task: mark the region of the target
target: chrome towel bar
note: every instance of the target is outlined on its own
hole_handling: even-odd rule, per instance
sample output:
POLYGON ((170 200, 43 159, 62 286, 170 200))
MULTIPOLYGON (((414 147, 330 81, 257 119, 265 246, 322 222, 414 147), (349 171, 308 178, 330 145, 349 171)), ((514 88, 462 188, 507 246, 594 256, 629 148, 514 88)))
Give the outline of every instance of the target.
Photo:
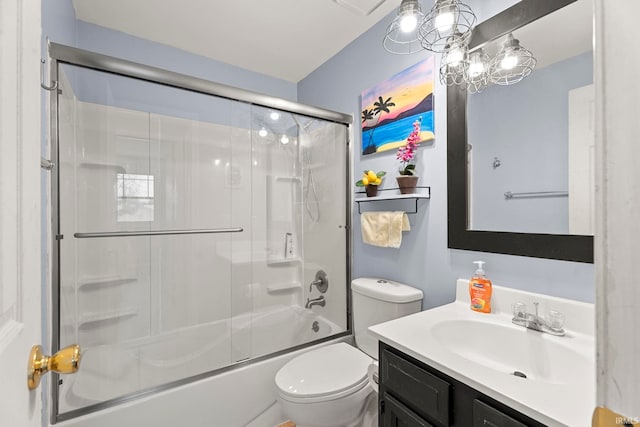
POLYGON ((532 192, 511 192, 509 191, 504 193, 505 199, 522 198, 547 197, 568 197, 568 191, 554 191, 532 192))
POLYGON ((239 227, 235 228, 204 229, 182 230, 161 230, 139 231, 100 232, 90 233, 74 233, 74 238, 91 238, 114 237, 152 236, 175 235, 206 234, 229 233, 235 233, 242 232, 244 228, 239 227))

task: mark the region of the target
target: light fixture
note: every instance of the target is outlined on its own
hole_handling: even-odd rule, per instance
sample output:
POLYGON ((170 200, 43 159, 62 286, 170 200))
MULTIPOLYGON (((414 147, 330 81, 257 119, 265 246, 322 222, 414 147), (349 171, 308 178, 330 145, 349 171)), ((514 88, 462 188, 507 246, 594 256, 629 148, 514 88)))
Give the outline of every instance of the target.
POLYGON ((468 64, 467 66, 465 80, 467 84, 467 89, 471 94, 481 92, 489 85, 489 65, 490 61, 488 56, 482 48, 481 48, 468 54, 468 64))
POLYGON ((265 127, 263 126, 259 131, 258 133, 260 137, 266 137, 268 133, 265 127))
POLYGON ((418 0, 402 0, 401 5, 399 6, 397 15, 387 28, 383 42, 383 46, 388 52, 396 54, 411 54, 420 51, 422 48, 417 36, 417 27, 422 21, 424 17, 418 0))
POLYGON ((462 34, 458 33, 449 37, 446 45, 446 49, 442 56, 440 66, 440 82, 448 86, 457 85, 464 83, 467 72, 468 65, 466 40, 462 36, 462 34))
POLYGON ((280 118, 280 113, 276 112, 277 111, 272 111, 270 114, 270 116, 271 120, 276 121, 280 118))
POLYGON ((510 33, 507 38, 498 54, 491 60, 489 78, 492 83, 500 85, 508 85, 518 83, 532 72, 536 65, 537 61, 531 52, 520 45, 518 40, 510 33))
POLYGON ((281 140, 280 138, 280 142, 284 145, 288 144, 290 141, 287 135, 282 135, 281 140))
POLYGON ((426 16, 418 29, 418 38, 421 44, 424 49, 439 53, 444 53, 449 45, 449 38, 457 34, 461 34, 462 39, 466 43, 470 37, 472 28, 476 21, 476 17, 470 7, 456 0, 436 0, 435 4, 426 16))

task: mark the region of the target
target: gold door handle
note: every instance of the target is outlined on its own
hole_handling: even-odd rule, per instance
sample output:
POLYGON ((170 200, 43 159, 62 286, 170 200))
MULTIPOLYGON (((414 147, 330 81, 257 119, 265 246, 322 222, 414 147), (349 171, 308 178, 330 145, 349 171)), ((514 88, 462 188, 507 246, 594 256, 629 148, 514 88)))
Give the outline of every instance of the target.
POLYGON ((81 355, 79 345, 71 345, 60 350, 52 356, 47 356, 43 355, 42 348, 39 344, 32 347, 29 358, 27 383, 29 390, 33 390, 37 388, 43 375, 50 371, 66 374, 78 372, 81 355))

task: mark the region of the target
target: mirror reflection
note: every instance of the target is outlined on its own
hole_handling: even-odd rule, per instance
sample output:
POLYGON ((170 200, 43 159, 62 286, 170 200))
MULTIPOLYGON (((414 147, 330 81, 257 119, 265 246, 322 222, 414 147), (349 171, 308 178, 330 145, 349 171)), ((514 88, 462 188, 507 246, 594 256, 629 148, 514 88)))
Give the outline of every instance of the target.
POLYGON ((467 102, 469 229, 476 230, 555 234, 593 235, 594 223, 594 140, 593 117, 594 111, 592 29, 592 4, 586 0, 580 0, 471 51, 470 56, 482 48, 489 58, 495 58, 511 36, 534 55, 537 63, 532 73, 516 84, 505 86, 490 84, 479 93, 469 94, 467 102))

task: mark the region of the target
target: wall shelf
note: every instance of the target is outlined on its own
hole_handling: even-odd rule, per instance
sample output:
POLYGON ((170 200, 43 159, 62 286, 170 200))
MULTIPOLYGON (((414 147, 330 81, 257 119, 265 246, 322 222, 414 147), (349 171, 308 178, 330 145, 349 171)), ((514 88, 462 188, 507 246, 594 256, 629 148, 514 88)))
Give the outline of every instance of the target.
POLYGON ((287 291, 298 290, 302 289, 302 286, 300 282, 292 282, 288 283, 284 283, 272 284, 267 286, 267 291, 269 294, 280 293, 287 291))
POLYGON ((418 207, 418 201, 421 199, 430 199, 430 187, 426 186, 424 187, 416 187, 416 193, 408 194, 400 194, 398 188, 383 189, 379 190, 379 195, 372 197, 366 197, 366 192, 360 192, 356 193, 355 201, 358 205, 358 213, 361 214, 361 208, 360 204, 364 202, 389 201, 392 200, 413 200, 415 203, 415 207, 414 211, 405 213, 412 214, 417 213, 418 207))
POLYGON ((301 262, 302 260, 300 257, 296 256, 288 258, 283 258, 285 257, 279 258, 267 259, 267 265, 277 265, 288 264, 292 263, 301 262))
POLYGON ((84 278, 79 281, 79 289, 86 290, 91 290, 95 289, 111 287, 136 282, 138 278, 132 277, 108 276, 102 277, 88 277, 84 278))
POLYGON ((91 312, 82 314, 78 323, 78 328, 81 330, 92 329, 99 326, 101 324, 119 320, 123 320, 137 315, 138 311, 135 307, 128 307, 120 310, 116 310, 105 312, 91 312))

